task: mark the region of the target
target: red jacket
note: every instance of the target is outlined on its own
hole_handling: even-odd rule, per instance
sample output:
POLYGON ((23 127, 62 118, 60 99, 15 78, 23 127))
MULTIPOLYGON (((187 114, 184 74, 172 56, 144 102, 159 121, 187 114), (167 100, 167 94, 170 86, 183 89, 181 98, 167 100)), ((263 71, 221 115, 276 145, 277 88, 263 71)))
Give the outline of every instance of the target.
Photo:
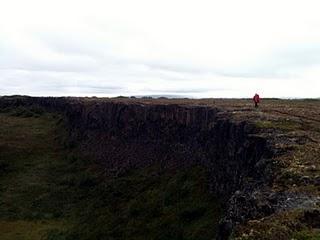
POLYGON ((253 101, 257 103, 261 102, 260 101, 260 98, 258 94, 255 94, 253 98, 253 101))

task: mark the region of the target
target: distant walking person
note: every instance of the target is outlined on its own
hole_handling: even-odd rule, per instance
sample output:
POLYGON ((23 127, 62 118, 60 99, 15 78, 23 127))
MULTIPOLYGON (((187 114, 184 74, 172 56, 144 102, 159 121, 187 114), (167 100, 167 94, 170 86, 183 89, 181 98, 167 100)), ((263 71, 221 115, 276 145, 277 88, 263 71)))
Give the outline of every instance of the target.
POLYGON ((258 94, 256 93, 253 98, 254 104, 255 102, 255 106, 257 109, 258 105, 259 101, 260 103, 260 98, 258 94))

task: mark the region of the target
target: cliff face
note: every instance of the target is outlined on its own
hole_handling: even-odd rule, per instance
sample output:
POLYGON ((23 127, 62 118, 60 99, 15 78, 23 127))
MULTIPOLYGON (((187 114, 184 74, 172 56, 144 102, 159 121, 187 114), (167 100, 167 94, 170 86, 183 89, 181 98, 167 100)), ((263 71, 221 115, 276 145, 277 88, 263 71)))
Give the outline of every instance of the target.
POLYGON ((221 225, 220 238, 224 239, 228 236, 235 222, 240 222, 254 215, 272 212, 270 208, 258 211, 254 203, 250 202, 250 209, 246 207, 248 199, 242 199, 244 191, 249 195, 259 187, 268 185, 272 178, 270 161, 271 155, 267 140, 255 134, 256 130, 251 124, 245 121, 235 121, 227 111, 216 108, 201 106, 164 105, 144 104, 136 102, 96 101, 86 101, 74 98, 22 98, 18 99, 1 99, 0 107, 24 105, 38 105, 52 111, 56 111, 65 114, 71 141, 81 144, 84 153, 89 155, 101 163, 109 174, 118 175, 132 168, 140 168, 155 164, 159 165, 160 171, 167 169, 175 170, 193 165, 202 165, 208 170, 211 191, 225 200, 231 199, 225 206, 227 210, 226 217, 221 225))
POLYGON ((254 129, 245 122, 232 122, 225 113, 220 114, 219 110, 205 107, 190 107, 150 105, 102 103, 75 110, 71 108, 66 112, 71 130, 78 134, 77 138, 83 143, 86 151, 91 152, 99 161, 105 165, 107 170, 116 174, 120 174, 128 169, 143 167, 156 163, 160 163, 160 168, 178 169, 189 165, 198 164, 205 166, 210 171, 212 190, 217 193, 229 194, 238 188, 246 177, 256 177, 255 164, 268 152, 266 148, 266 140, 249 135, 254 129))

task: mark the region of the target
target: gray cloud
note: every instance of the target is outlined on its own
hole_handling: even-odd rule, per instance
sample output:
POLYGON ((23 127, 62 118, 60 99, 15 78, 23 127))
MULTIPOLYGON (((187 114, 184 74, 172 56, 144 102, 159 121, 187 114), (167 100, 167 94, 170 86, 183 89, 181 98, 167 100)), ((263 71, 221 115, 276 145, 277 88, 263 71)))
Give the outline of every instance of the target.
POLYGON ((319 93, 314 89, 320 88, 317 80, 320 76, 320 35, 318 29, 320 18, 317 12, 312 12, 317 6, 316 1, 304 11, 305 4, 294 4, 287 0, 284 5, 271 0, 262 11, 259 6, 245 0, 234 13, 227 3, 214 3, 207 1, 202 4, 192 0, 190 4, 164 1, 155 5, 143 0, 131 5, 130 11, 123 8, 123 2, 115 1, 104 6, 97 4, 80 4, 75 8, 69 3, 63 8, 64 2, 46 7, 46 3, 40 6, 42 11, 34 11, 36 4, 33 0, 24 5, 25 11, 17 13, 15 0, 10 3, 0 4, 0 94, 63 95, 91 95, 108 96, 114 95, 173 94, 189 94, 193 96, 227 96, 244 97, 258 90, 263 91, 269 96, 303 96, 308 92, 309 96, 319 97, 319 93), (287 10, 290 4, 292 10, 278 15, 272 11, 276 7, 280 9, 287 10), (274 17, 269 19, 271 11, 274 17), (296 12, 300 16, 297 21, 296 12), (287 88, 288 84, 293 87, 287 88), (167 11, 169 5, 171 10, 167 11))

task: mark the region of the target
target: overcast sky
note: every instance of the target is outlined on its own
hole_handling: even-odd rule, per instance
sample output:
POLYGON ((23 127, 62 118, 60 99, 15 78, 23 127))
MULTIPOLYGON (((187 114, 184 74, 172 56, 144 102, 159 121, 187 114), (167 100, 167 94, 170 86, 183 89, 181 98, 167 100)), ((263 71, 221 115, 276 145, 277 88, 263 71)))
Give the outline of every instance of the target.
POLYGON ((320 97, 320 2, 316 0, 249 0, 221 1, 189 0, 100 0, 38 0, 0 0, 0 95, 24 94, 38 96, 106 96, 129 95, 177 95, 199 97, 251 97, 256 91, 263 97, 320 97))

